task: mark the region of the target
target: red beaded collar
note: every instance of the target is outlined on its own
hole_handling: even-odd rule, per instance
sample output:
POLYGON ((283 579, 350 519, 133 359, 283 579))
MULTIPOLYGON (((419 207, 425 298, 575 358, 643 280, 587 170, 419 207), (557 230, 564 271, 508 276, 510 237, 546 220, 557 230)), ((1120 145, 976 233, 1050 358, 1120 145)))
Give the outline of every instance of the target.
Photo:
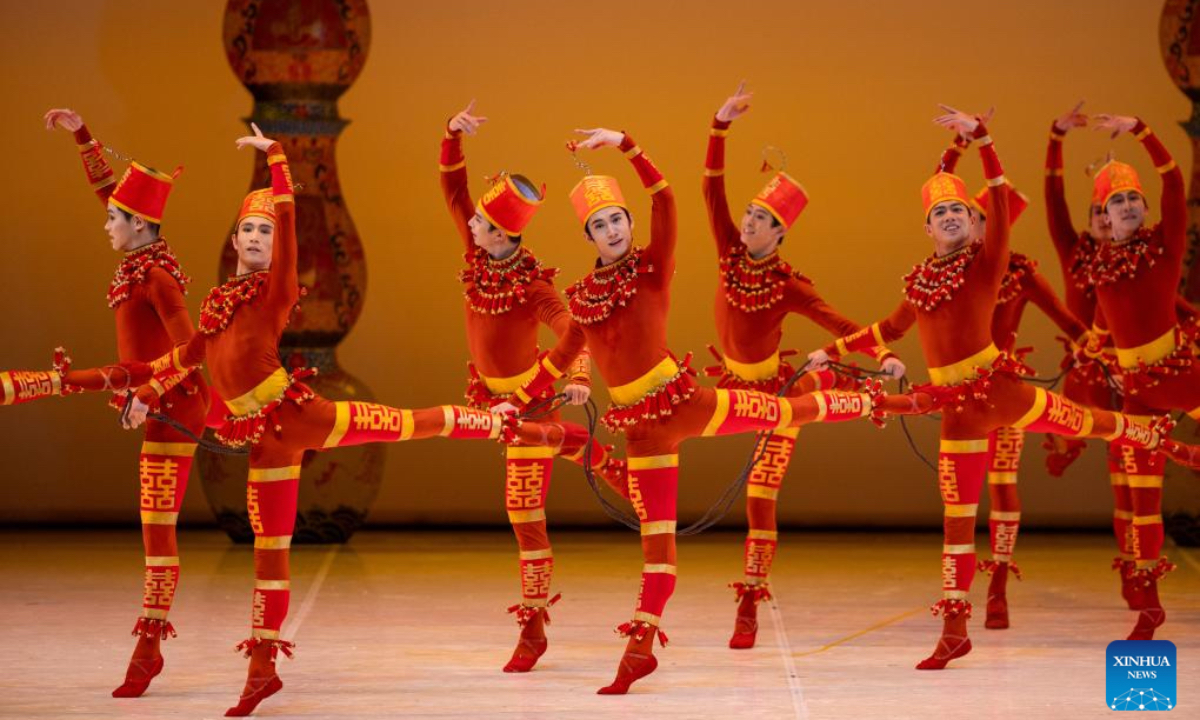
POLYGON ((1164 248, 1160 245, 1152 245, 1150 241, 1154 235, 1149 229, 1142 227, 1131 238, 1123 242, 1110 242, 1101 244, 1088 270, 1088 281, 1094 287, 1113 284, 1125 279, 1133 279, 1144 264, 1147 269, 1154 266, 1158 257, 1164 253, 1164 248))
POLYGON ((537 280, 552 281, 559 271, 555 268, 546 268, 527 248, 521 247, 510 256, 502 260, 496 260, 480 247, 464 255, 468 267, 459 272, 459 279, 465 286, 464 294, 471 311, 482 314, 498 315, 509 312, 517 304, 525 304, 528 285, 537 280))
POLYGON ((184 274, 177 259, 171 251, 164 240, 160 239, 125 255, 115 272, 107 294, 107 300, 109 308, 115 308, 131 297, 133 288, 143 282, 151 269, 158 267, 166 270, 178 284, 181 291, 186 293, 186 284, 190 282, 190 278, 184 274))
POLYGON ((565 290, 568 300, 568 307, 574 320, 585 325, 601 322, 609 318, 615 309, 627 305, 637 293, 638 276, 654 272, 653 266, 643 259, 643 248, 635 247, 622 259, 610 265, 597 267, 589 274, 565 290))
POLYGON ((239 307, 254 300, 260 293, 269 276, 269 269, 234 276, 221 285, 213 288, 204 299, 201 306, 199 326, 202 333, 206 335, 214 335, 227 328, 234 314, 239 307))
POLYGON ((977 241, 943 257, 932 256, 913 268, 911 272, 903 278, 906 283, 904 292, 907 299, 917 309, 929 312, 953 297, 954 292, 963 284, 965 271, 982 247, 982 241, 977 241))
POLYGON ((745 312, 754 312, 771 308, 783 298, 787 280, 793 277, 805 282, 812 282, 795 271, 774 252, 760 260, 751 257, 744 246, 739 245, 728 252, 720 259, 720 276, 727 303, 745 312))
POLYGON ((1003 304, 1011 301, 1019 296, 1024 289, 1025 283, 1036 271, 1037 263, 1021 253, 1012 252, 1010 256, 1009 266, 1002 280, 997 302, 1003 304))

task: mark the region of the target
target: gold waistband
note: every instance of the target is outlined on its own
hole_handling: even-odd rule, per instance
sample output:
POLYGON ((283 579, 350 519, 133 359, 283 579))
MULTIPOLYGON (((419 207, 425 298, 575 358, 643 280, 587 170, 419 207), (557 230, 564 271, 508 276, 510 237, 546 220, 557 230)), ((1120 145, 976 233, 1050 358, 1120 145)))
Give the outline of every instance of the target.
POLYGON ((609 388, 609 394, 613 403, 622 406, 632 405, 657 388, 665 384, 677 375, 680 370, 679 366, 671 357, 664 359, 647 373, 629 383, 609 388))
POLYGON ((1124 368, 1137 368, 1140 360, 1148 365, 1153 365, 1169 355, 1176 350, 1176 326, 1172 328, 1156 339, 1137 347, 1124 349, 1117 347, 1116 352, 1119 365, 1124 368))
POLYGON ((734 360, 727 356, 723 360, 729 372, 741 380, 753 382, 774 378, 778 373, 781 361, 778 350, 766 359, 755 363, 742 363, 734 360))
POLYGON ((224 400, 226 404, 234 415, 243 416, 254 412, 271 402, 280 398, 290 384, 290 378, 288 374, 283 368, 279 368, 250 391, 236 398, 224 400))
POLYGON ((989 344, 986 348, 958 362, 945 366, 928 368, 928 374, 931 381, 934 385, 945 386, 957 384, 974 378, 980 368, 986 368, 991 366, 1000 353, 994 344, 989 344))
POLYGON ((523 386, 537 374, 539 365, 536 363, 527 370, 517 375, 503 378, 495 378, 486 376, 480 373, 480 377, 483 381, 489 392, 495 395, 507 395, 512 393, 523 386))

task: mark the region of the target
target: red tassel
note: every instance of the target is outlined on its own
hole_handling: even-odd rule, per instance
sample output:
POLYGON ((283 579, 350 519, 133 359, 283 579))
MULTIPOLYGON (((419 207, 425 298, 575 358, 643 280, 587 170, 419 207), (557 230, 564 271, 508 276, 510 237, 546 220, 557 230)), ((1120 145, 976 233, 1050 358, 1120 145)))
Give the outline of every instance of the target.
POLYGON ((253 637, 240 642, 235 648, 235 652, 243 652, 245 658, 250 658, 253 650, 258 647, 263 645, 267 645, 271 646, 271 660, 276 659, 278 652, 282 651, 285 656, 291 660, 294 656, 295 643, 277 639, 266 639, 253 637))
POLYGON ((143 616, 138 618, 130 635, 152 638, 158 636, 162 641, 178 636, 172 624, 165 619, 149 618, 143 616))
POLYGON ((971 619, 972 607, 969 601, 962 599, 946 599, 944 598, 931 606, 931 612, 935 617, 940 614, 947 619, 954 619, 965 613, 965 618, 971 619))

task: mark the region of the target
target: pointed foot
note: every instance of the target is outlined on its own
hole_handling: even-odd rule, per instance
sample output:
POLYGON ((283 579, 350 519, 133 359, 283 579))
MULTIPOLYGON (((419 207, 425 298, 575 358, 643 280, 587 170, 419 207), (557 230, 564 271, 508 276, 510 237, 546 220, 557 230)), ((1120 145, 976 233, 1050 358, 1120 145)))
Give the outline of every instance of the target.
POLYGON ((653 654, 645 655, 637 653, 626 652, 622 658, 617 675, 612 684, 599 689, 596 694, 605 695, 623 695, 627 693, 632 683, 654 672, 658 664, 657 659, 653 654))
POLYGON ((934 654, 917 664, 915 669, 922 670, 943 670, 950 661, 964 656, 972 650, 971 639, 964 637, 944 636, 940 639, 934 654))
POLYGON ((250 715, 262 701, 273 695, 283 688, 283 684, 278 675, 273 675, 269 678, 257 680, 249 680, 237 705, 228 709, 224 715, 228 717, 241 717, 250 715))
POLYGON ((125 680, 121 686, 112 691, 112 698, 132 698, 139 697, 144 694, 154 677, 161 673, 164 663, 163 659, 161 655, 154 658, 143 660, 134 659, 130 661, 125 680))

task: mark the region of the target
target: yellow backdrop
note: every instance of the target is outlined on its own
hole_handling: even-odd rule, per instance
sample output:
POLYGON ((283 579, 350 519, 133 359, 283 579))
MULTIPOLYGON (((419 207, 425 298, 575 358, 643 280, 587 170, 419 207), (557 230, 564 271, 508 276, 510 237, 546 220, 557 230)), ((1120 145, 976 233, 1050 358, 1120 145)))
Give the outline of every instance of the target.
MULTIPOLYGON (((756 93, 753 109, 730 136, 728 184, 735 208, 766 180, 757 171, 763 145, 783 147, 813 199, 782 251, 840 311, 865 323, 889 313, 900 298, 901 276, 931 248, 921 228, 918 191, 949 137, 931 123, 939 101, 977 112, 996 105, 992 130, 1010 178, 1034 200, 1015 232, 1014 245, 1041 261, 1056 287, 1061 286, 1041 202, 1042 165, 1050 120, 1082 97, 1090 111, 1140 114, 1185 165, 1189 142, 1177 124, 1190 110, 1162 68, 1157 41, 1159 3, 1121 0, 1017 0, 984 6, 934 2, 610 2, 587 5, 536 0, 512 5, 466 0, 455 4, 374 2, 370 56, 359 82, 342 98, 341 113, 352 121, 339 142, 344 193, 365 245, 370 273, 365 313, 341 348, 340 359, 387 403, 412 407, 460 401, 466 362, 459 284, 460 245, 441 202, 436 163, 442 123, 473 98, 490 121, 466 147, 476 194, 486 175, 505 168, 547 182, 550 198, 526 235, 529 246, 573 281, 593 259, 564 196, 579 174, 562 148, 573 127, 610 126, 632 133, 673 183, 679 201, 680 241, 669 342, 681 354, 713 341, 711 314, 717 267, 699 191, 709 118, 742 77, 756 93)), ((101 208, 85 186, 70 135, 43 131, 40 115, 51 106, 76 108, 102 141, 157 167, 187 166, 170 201, 164 231, 195 281, 190 297, 193 312, 216 277, 218 253, 251 175, 251 157, 233 149, 252 101, 225 63, 221 41, 223 3, 67 0, 4 4, 0 131, 8 170, 3 177, 7 241, 0 268, 0 366, 46 367, 56 344, 66 344, 80 367, 114 356, 113 322, 103 296, 118 258, 107 245, 101 208)), ((0 522, 135 521, 137 436, 121 431, 100 397, 74 397, 0 411, 0 522)), ((933 475, 909 453, 898 424, 883 431, 862 423, 805 429, 780 503, 783 522, 937 525, 940 507, 933 475)), ((495 446, 429 442, 389 447, 386 482, 371 520, 398 522, 503 522, 501 451, 495 446)), ((1047 478, 1038 436, 1030 440, 1021 483, 1029 523, 1103 526, 1111 508, 1102 452, 1093 447, 1065 480, 1047 478)), ((685 445, 680 504, 684 521, 704 509, 739 469, 751 443, 742 437, 685 445)), ((1088 190, 1082 167, 1112 147, 1142 170, 1155 204, 1158 183, 1136 143, 1080 130, 1067 141, 1067 178, 1077 221, 1082 222, 1088 190)), ((561 466, 549 502, 554 521, 604 522, 577 470, 561 466)), ((1051 324, 1031 309, 1022 342, 1038 346, 1033 364, 1052 374, 1060 357, 1051 324)), ((609 151, 592 157, 596 169, 623 178, 637 219, 647 221, 648 205, 620 154, 609 151)), ((793 319, 785 345, 805 350, 827 341, 818 328, 793 319)), ((208 519, 198 478, 193 478, 184 519, 208 519)), ((915 338, 897 344, 917 379, 925 376, 915 338)), ((916 419, 917 439, 927 454, 936 452, 935 423, 916 419)), ((961 166, 972 186, 981 178, 974 153, 961 166)))

